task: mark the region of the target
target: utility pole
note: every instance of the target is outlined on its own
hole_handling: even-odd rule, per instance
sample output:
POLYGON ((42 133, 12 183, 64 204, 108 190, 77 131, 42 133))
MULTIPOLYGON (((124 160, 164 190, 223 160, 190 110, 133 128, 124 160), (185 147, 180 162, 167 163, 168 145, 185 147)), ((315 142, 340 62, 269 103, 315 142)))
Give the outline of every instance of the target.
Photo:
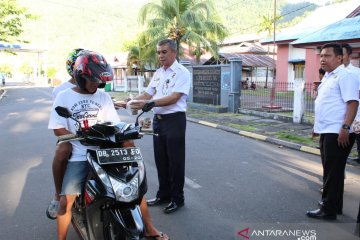
MULTIPOLYGON (((272 109, 281 109, 281 106, 279 106, 275 105, 275 100, 276 82, 276 63, 275 66, 273 69, 273 76, 271 92, 270 99, 270 105, 263 106, 263 108, 272 109)), ((275 63, 275 55, 276 37, 276 0, 274 0, 274 4, 273 21, 273 59, 275 63)))

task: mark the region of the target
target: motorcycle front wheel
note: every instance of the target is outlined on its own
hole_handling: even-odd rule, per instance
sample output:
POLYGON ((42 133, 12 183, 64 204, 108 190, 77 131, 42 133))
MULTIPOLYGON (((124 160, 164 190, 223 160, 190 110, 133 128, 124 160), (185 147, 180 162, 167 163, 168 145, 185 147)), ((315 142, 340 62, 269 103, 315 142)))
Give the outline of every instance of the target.
POLYGON ((103 217, 103 226, 104 240, 126 240, 125 236, 122 236, 120 229, 116 221, 114 220, 113 215, 111 212, 107 211, 105 211, 103 217))
POLYGON ((116 213, 116 209, 114 213, 112 210, 108 210, 103 212, 103 228, 104 240, 139 240, 141 236, 130 236, 133 234, 126 233, 124 227, 119 221, 120 220, 121 221, 118 217, 116 213))

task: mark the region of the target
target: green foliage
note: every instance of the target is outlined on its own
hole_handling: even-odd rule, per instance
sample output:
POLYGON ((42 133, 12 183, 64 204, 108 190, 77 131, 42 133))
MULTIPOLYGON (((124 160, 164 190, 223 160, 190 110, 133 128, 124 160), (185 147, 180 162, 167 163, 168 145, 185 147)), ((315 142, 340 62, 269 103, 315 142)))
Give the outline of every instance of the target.
POLYGON ((303 137, 297 136, 291 133, 283 131, 280 131, 276 133, 276 137, 280 139, 289 141, 297 143, 304 144, 310 146, 317 146, 318 142, 319 141, 313 141, 315 140, 310 137, 311 136, 307 137, 303 137))
POLYGON ((241 130, 248 131, 254 131, 257 129, 253 126, 249 125, 245 125, 230 123, 229 126, 230 127, 241 130))
POLYGON ((11 75, 13 71, 13 67, 12 66, 7 64, 2 64, 4 65, 0 65, 0 72, 4 73, 8 75, 11 75))
POLYGON ((31 75, 33 73, 33 69, 28 63, 24 63, 20 66, 19 71, 26 75, 31 75))
POLYGON ((258 32, 266 32, 268 36, 271 36, 274 30, 274 21, 278 22, 281 18, 281 16, 277 15, 276 14, 275 19, 275 21, 273 16, 268 17, 266 16, 262 16, 261 19, 262 19, 260 24, 258 32))
MULTIPOLYGON (((19 6, 27 8, 30 13, 40 17, 34 20, 24 19, 21 39, 26 39, 33 45, 39 48, 48 50, 48 63, 55 66, 66 75, 64 63, 69 51, 79 47, 98 51, 104 54, 113 54, 128 49, 129 45, 142 46, 140 53, 140 61, 151 62, 155 54, 155 48, 143 47, 151 44, 147 39, 139 40, 136 36, 145 29, 138 24, 139 9, 150 1, 146 0, 131 1, 127 0, 83 0, 71 1, 53 0, 49 1, 41 0, 16 0, 19 6), (146 54, 150 58, 145 58, 146 54)), ((214 1, 213 8, 217 10, 217 16, 211 15, 217 22, 221 20, 231 34, 236 34, 256 32, 261 22, 261 16, 272 16, 273 0, 254 0, 250 1, 230 0, 214 1)), ((192 25, 188 25, 194 33, 188 37, 201 39, 203 32, 195 32, 192 25)), ((278 0, 278 13, 283 14, 282 7, 286 5, 284 0, 278 0)), ((191 51, 195 54, 201 54, 200 50, 194 41, 191 51)), ((205 25, 205 21, 199 20, 194 26, 205 25)), ((15 0, 0 0, 1 5, 7 2, 15 2, 15 0)), ((190 22, 193 15, 188 14, 186 20, 190 22)), ((184 0, 180 2, 188 3, 192 1, 184 0)), ((154 19, 149 12, 149 19, 154 19)), ((207 28, 217 29, 211 25, 207 28)), ((202 11, 206 17, 206 9, 202 11)), ((161 3, 161 0, 156 0, 156 3, 161 3)), ((4 11, 0 5, 0 12, 4 11)), ((4 19, 0 15, 0 22, 4 19)), ((180 9, 185 9, 182 4, 180 9)), ((153 23, 157 23, 156 17, 153 23)), ((0 26, 0 32, 4 31, 0 26)), ((297 11, 294 15, 301 12, 297 11)), ((154 67, 156 63, 152 63, 154 67)))
POLYGON ((146 51, 144 47, 139 46, 141 42, 141 38, 137 38, 139 39, 136 41, 132 41, 125 44, 126 48, 124 50, 128 52, 127 61, 127 65, 130 69, 131 68, 135 65, 141 71, 145 70, 146 69, 155 69, 158 63, 155 52, 149 50, 147 54, 145 54, 146 51))
POLYGON ((121 52, 123 48, 123 43, 127 41, 132 40, 141 29, 137 22, 137 17, 139 9, 147 0, 138 0, 134 1, 129 4, 129 0, 84 0, 70 1, 54 0, 50 1, 38 0, 18 0, 18 3, 26 7, 31 11, 40 17, 34 21, 27 21, 24 25, 24 31, 23 36, 30 40, 31 44, 42 49, 48 49, 48 64, 55 66, 65 75, 67 74, 65 68, 65 60, 68 54, 72 49, 79 48, 90 49, 102 53, 109 61, 112 56, 107 55, 121 52))
POLYGON ((316 9, 317 5, 313 3, 307 2, 302 2, 298 3, 292 4, 287 4, 282 7, 280 11, 280 15, 282 16, 281 20, 279 22, 280 25, 291 22, 295 19, 300 17, 304 16, 305 13, 313 11, 316 9))
POLYGON ((0 0, 0 41, 7 42, 16 42, 23 41, 19 37, 23 30, 23 22, 27 19, 34 19, 34 16, 28 13, 26 8, 18 6, 16 0, 0 0))
POLYGON ((53 78, 55 77, 57 70, 57 68, 52 66, 50 67, 48 67, 47 70, 47 74, 48 78, 52 79, 53 78))
MULTIPOLYGON (((139 15, 140 23, 145 24, 148 28, 142 33, 140 42, 144 44, 139 46, 149 49, 155 49, 157 42, 166 38, 170 38, 177 42, 178 48, 178 54, 180 54, 181 43, 186 43, 189 47, 189 51, 199 59, 203 52, 203 50, 210 51, 213 55, 217 56, 218 52, 218 45, 228 34, 226 27, 220 22, 213 4, 211 0, 161 0, 160 3, 151 2, 143 6, 140 10, 139 15)), ((149 56, 151 52, 145 51, 145 56, 149 56)))

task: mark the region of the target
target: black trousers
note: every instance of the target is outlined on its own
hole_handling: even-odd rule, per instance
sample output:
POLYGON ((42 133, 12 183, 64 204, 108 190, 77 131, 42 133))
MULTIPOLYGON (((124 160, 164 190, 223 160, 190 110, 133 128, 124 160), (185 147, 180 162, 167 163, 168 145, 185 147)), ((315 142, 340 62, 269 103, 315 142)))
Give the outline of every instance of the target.
MULTIPOLYGON (((359 206, 357 218, 357 223, 360 223, 360 203, 359 201, 359 206)), ((359 232, 359 234, 360 234, 360 233, 359 232)))
POLYGON ((357 145, 358 159, 360 159, 360 134, 356 134, 356 141, 357 145))
POLYGON ((326 134, 320 134, 320 146, 321 158, 323 166, 323 190, 322 199, 324 203, 322 210, 328 214, 335 214, 339 211, 342 211, 343 205, 344 179, 344 173, 345 169, 346 161, 349 155, 355 140, 355 134, 351 133, 349 137, 350 143, 348 147, 344 148, 339 147, 337 139, 339 134, 328 133, 326 134))
POLYGON ((168 198, 177 203, 182 203, 184 200, 184 191, 183 191, 185 179, 185 143, 186 121, 186 117, 185 112, 170 113, 172 114, 156 115, 155 113, 153 124, 154 133, 159 135, 153 137, 155 162, 156 164, 158 174, 159 188, 157 193, 157 197, 162 198, 168 198))

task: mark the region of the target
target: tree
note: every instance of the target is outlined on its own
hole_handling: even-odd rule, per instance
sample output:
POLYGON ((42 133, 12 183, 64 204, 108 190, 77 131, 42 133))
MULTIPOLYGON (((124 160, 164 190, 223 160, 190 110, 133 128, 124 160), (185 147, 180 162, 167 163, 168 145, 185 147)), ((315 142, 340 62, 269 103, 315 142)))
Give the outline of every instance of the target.
POLYGON ((170 38, 177 42, 178 50, 178 54, 177 58, 179 59, 179 54, 182 54, 181 43, 187 44, 191 53, 199 59, 204 50, 209 51, 216 57, 218 56, 218 45, 228 34, 226 27, 222 24, 217 16, 214 6, 211 0, 161 0, 160 4, 151 2, 143 6, 139 13, 139 18, 141 25, 146 23, 147 28, 141 35, 140 45, 144 50, 142 52, 143 56, 150 56, 154 50, 158 41, 166 38, 170 38))
POLYGON ((20 66, 19 71, 21 72, 27 76, 29 76, 33 73, 33 69, 30 65, 29 63, 24 63, 20 66))
POLYGON ((128 51, 127 62, 127 67, 132 68, 135 64, 140 71, 144 71, 146 69, 144 68, 153 69, 155 68, 158 61, 155 53, 155 49, 149 49, 145 51, 144 47, 140 47, 140 43, 142 43, 141 38, 140 38, 136 41, 126 42, 124 45, 126 51, 128 51), (144 53, 147 52, 147 54, 144 53))
POLYGON ((0 65, 0 74, 1 72, 6 74, 7 75, 11 75, 13 71, 13 66, 12 66, 8 64, 2 64, 4 65, 0 65))
POLYGON ((18 38, 23 31, 23 22, 27 19, 31 19, 35 18, 32 14, 27 13, 27 9, 22 7, 18 7, 16 0, 0 0, 0 41, 5 42, 25 42, 18 38))

